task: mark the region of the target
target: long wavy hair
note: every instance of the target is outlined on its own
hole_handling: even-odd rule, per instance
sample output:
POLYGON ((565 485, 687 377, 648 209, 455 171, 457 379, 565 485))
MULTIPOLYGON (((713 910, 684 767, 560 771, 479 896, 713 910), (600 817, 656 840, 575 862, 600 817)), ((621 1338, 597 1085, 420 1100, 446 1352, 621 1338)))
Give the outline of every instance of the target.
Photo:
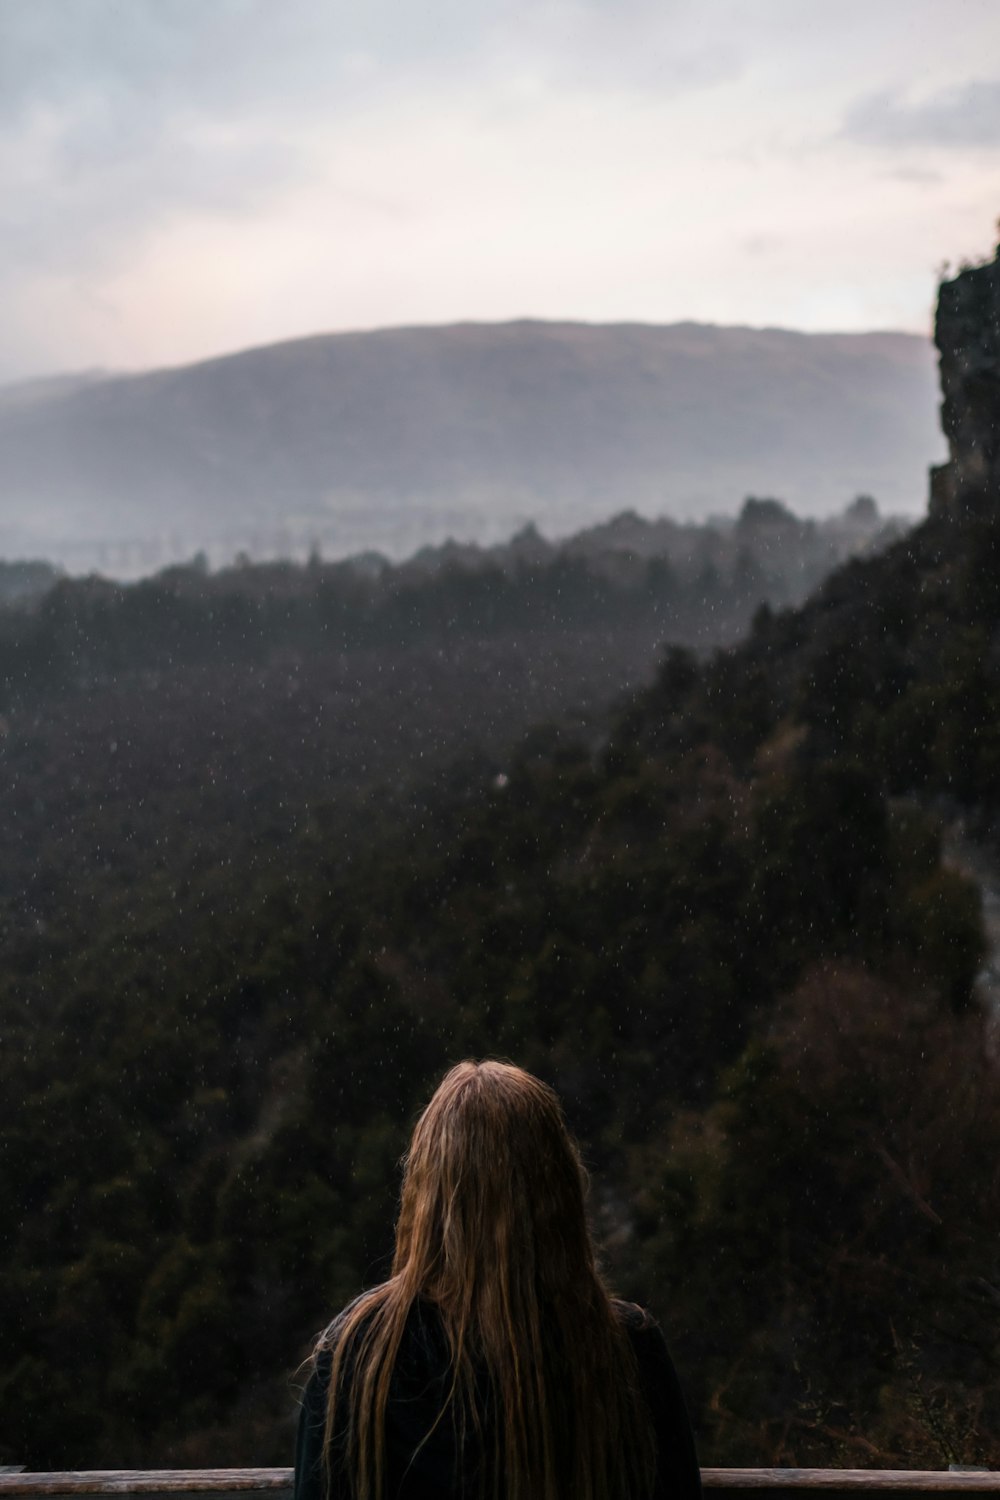
POLYGON ((419 1119, 406 1154, 392 1273, 386 1282, 360 1297, 322 1335, 316 1350, 333 1349, 325 1436, 328 1473, 334 1432, 344 1433, 345 1462, 358 1500, 383 1500, 385 1419, 393 1373, 408 1319, 418 1299, 434 1304, 448 1344, 450 1385, 437 1421, 451 1420, 461 1454, 470 1425, 482 1443, 479 1492, 511 1500, 633 1500, 651 1491, 655 1461, 652 1431, 620 1310, 600 1277, 585 1212, 587 1177, 554 1090, 510 1063, 463 1061, 448 1072, 419 1119), (494 1419, 483 1422, 483 1391, 494 1419))

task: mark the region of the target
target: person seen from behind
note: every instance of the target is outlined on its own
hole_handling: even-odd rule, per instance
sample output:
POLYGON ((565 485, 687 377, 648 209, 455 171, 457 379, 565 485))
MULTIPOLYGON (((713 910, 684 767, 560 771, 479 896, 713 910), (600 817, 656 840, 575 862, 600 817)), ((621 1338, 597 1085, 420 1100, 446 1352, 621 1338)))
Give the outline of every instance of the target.
POLYGON ((554 1090, 508 1063, 465 1061, 448 1071, 416 1125, 406 1157, 391 1276, 342 1310, 316 1342, 300 1414, 293 1500, 608 1500, 700 1500, 700 1474, 684 1399, 661 1331, 647 1312, 612 1297, 599 1274, 585 1212, 586 1175, 554 1090))

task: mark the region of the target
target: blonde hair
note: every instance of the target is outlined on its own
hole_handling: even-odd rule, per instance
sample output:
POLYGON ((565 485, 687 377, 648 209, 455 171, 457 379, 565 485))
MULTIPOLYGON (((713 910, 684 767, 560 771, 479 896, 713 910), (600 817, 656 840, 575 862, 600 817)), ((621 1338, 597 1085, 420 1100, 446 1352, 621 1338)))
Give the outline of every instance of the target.
POLYGON ((406 1156, 391 1277, 351 1305, 321 1338, 317 1350, 333 1348, 324 1446, 328 1473, 333 1432, 346 1431, 346 1461, 358 1500, 383 1500, 385 1419, 393 1372, 411 1310, 421 1297, 435 1303, 450 1352, 451 1386, 436 1422, 451 1418, 462 1450, 468 1424, 485 1436, 476 1388, 486 1379, 494 1412, 492 1453, 485 1452, 480 1488, 518 1500, 629 1500, 650 1491, 655 1461, 652 1435, 630 1343, 597 1267, 585 1213, 586 1175, 554 1090, 508 1062, 461 1062, 446 1075, 418 1121, 406 1156))

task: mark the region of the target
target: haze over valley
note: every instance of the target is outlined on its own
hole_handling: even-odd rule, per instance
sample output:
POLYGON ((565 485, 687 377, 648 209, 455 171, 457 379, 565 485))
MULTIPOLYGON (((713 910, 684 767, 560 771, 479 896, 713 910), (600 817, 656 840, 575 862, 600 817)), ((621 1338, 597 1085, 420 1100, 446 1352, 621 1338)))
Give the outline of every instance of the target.
POLYGON ((901 333, 813 334, 684 323, 666 326, 525 321, 326 335, 278 344, 188 366, 131 375, 92 374, 23 383, 0 390, 0 556, 41 556, 74 571, 137 576, 202 551, 217 565, 242 552, 251 558, 304 557, 315 548, 334 559, 372 548, 394 559, 448 538, 492 544, 532 521, 547 535, 564 536, 624 510, 683 519, 735 513, 747 494, 778 496, 805 518, 841 510, 859 492, 873 494, 884 511, 917 514, 924 503, 927 464, 941 459, 933 347, 927 339, 901 333))

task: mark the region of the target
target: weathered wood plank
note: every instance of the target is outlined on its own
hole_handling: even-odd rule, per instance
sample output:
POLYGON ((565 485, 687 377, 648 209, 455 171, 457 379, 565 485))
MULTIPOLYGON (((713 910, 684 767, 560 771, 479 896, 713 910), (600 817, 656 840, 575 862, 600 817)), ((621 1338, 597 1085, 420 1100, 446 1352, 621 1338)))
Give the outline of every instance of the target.
POLYGON ((773 1469, 702 1469, 703 1486, 714 1491, 759 1490, 815 1492, 822 1491, 828 1498, 831 1492, 853 1493, 875 1491, 905 1492, 922 1494, 938 1492, 964 1493, 973 1492, 1000 1493, 1000 1472, 957 1472, 946 1470, 923 1471, 864 1469, 846 1469, 826 1470, 785 1468, 773 1469))
MULTIPOLYGON (((248 1491, 267 1491, 272 1500, 286 1500, 292 1488, 292 1470, 288 1468, 251 1469, 83 1471, 0 1474, 0 1496, 116 1495, 135 1494, 166 1499, 181 1494, 211 1493, 214 1500, 243 1500, 248 1491)), ((938 1471, 771 1469, 707 1469, 701 1471, 705 1489, 713 1491, 713 1500, 725 1500, 726 1493, 749 1490, 782 1492, 782 1500, 791 1500, 790 1491, 801 1495, 822 1490, 824 1500, 857 1500, 861 1492, 893 1492, 896 1496, 937 1494, 1000 1494, 1000 1471, 986 1473, 938 1471)))
POLYGON ((292 1489, 292 1472, 290 1468, 275 1469, 222 1469, 198 1470, 25 1472, 17 1475, 0 1476, 0 1493, 46 1495, 77 1494, 112 1494, 131 1493, 147 1495, 210 1492, 218 1496, 262 1490, 273 1492, 292 1489))
POLYGON ((20 1487, 6 1486, 0 1489, 0 1496, 8 1497, 20 1494, 25 1497, 60 1496, 119 1497, 129 1495, 141 1495, 143 1500, 177 1500, 181 1496, 211 1496, 211 1500, 246 1500, 255 1492, 265 1494, 268 1500, 291 1500, 293 1489, 291 1480, 267 1485, 243 1486, 239 1489, 204 1481, 190 1485, 183 1478, 164 1489, 162 1482, 151 1486, 141 1482, 132 1483, 124 1475, 106 1484, 102 1471, 73 1476, 71 1484, 62 1474, 25 1474, 20 1477, 27 1481, 42 1479, 43 1483, 26 1483, 20 1487))

